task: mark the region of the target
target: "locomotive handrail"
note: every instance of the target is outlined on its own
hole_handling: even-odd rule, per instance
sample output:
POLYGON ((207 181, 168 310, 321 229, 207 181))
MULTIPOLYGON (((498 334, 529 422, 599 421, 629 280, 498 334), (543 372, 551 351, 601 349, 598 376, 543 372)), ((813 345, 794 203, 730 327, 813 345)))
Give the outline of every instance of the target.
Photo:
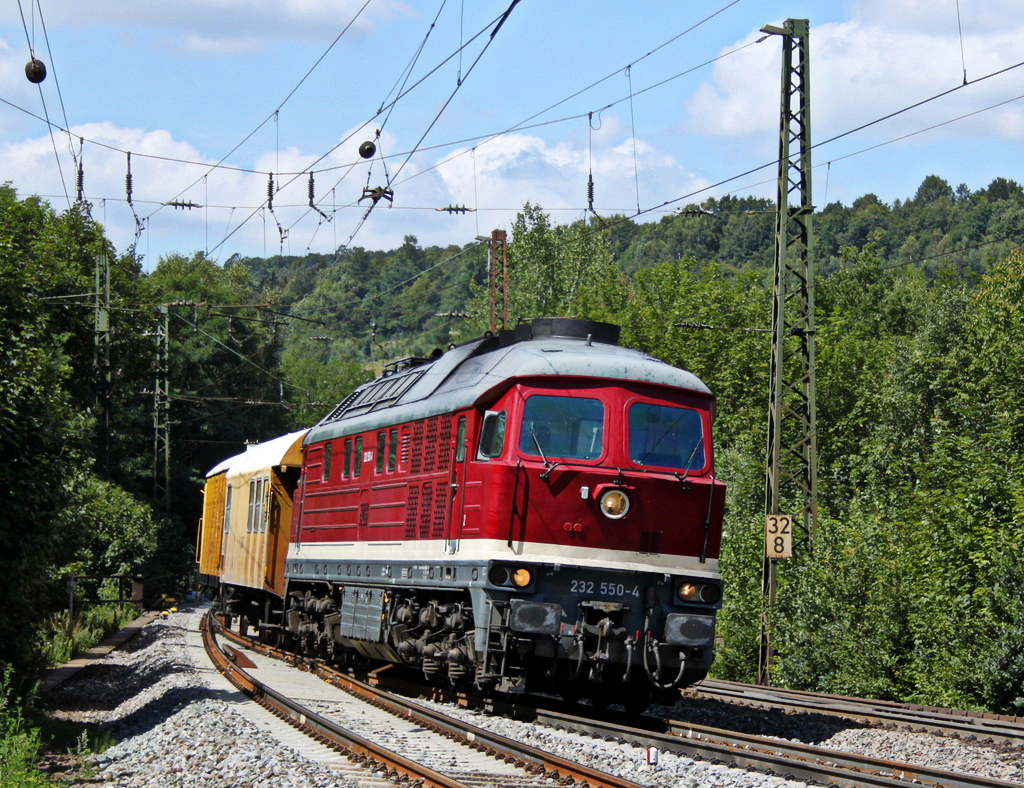
MULTIPOLYGON (((651 470, 640 468, 624 468, 620 466, 609 466, 597 464, 590 464, 568 460, 564 461, 560 460, 549 465, 545 471, 539 474, 539 478, 546 480, 552 471, 561 466, 573 466, 581 468, 601 470, 616 470, 619 476, 615 483, 621 483, 621 477, 625 471, 638 474, 658 474, 672 476, 685 485, 689 483, 690 476, 688 470, 683 473, 667 470, 651 470)), ((713 481, 713 474, 709 474, 710 475, 713 481)))

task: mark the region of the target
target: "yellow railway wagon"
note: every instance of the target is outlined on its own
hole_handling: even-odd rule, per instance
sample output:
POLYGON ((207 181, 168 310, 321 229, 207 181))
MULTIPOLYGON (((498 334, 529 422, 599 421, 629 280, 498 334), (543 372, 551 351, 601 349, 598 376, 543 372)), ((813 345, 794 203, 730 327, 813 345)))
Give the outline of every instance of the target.
POLYGON ((208 580, 219 578, 220 586, 238 590, 251 589, 284 595, 284 568, 292 510, 292 499, 300 474, 303 430, 249 447, 246 452, 226 460, 208 472, 198 554, 201 580, 209 585, 217 584, 208 580))

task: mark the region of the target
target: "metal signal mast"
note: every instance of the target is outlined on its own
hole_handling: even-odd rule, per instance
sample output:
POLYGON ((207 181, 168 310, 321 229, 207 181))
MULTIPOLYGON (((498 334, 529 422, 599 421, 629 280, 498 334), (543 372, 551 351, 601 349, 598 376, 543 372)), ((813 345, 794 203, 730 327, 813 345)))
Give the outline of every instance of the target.
POLYGON ((169 340, 170 326, 168 305, 159 305, 158 310, 159 323, 154 333, 157 343, 153 367, 155 374, 155 382, 153 408, 154 441, 153 454, 153 499, 162 502, 166 511, 170 510, 171 497, 170 476, 170 425, 169 370, 169 340))
POLYGON ((95 406, 98 413, 99 440, 98 453, 100 462, 106 477, 110 477, 110 416, 112 389, 110 308, 110 263, 106 252, 97 255, 95 263, 95 315, 93 371, 96 390, 95 406))
POLYGON ((489 325, 491 333, 497 333, 497 280, 500 275, 501 285, 502 306, 501 313, 501 324, 502 330, 508 328, 508 276, 507 249, 507 234, 505 230, 494 229, 490 238, 489 261, 489 268, 490 318, 489 325))
POLYGON ((760 32, 783 37, 783 51, 777 218, 775 230, 775 254, 767 461, 765 554, 763 568, 763 598, 758 683, 770 684, 773 658, 772 613, 775 605, 777 561, 791 556, 793 549, 811 549, 817 518, 817 451, 815 385, 815 343, 812 250, 811 151, 808 36, 809 20, 788 19, 781 28, 767 24, 760 32))

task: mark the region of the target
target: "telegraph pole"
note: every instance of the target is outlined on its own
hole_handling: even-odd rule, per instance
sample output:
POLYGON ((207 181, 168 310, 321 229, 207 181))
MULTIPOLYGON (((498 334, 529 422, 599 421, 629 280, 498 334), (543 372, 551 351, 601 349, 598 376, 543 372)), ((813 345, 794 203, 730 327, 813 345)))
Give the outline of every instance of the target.
POLYGON ((788 19, 781 28, 767 24, 760 32, 783 37, 783 52, 778 177, 778 209, 776 223, 766 487, 765 552, 763 566, 763 607, 757 683, 770 685, 773 657, 772 620, 776 599, 777 562, 791 556, 794 550, 811 548, 817 517, 817 456, 812 245, 811 150, 808 34, 809 20, 788 19))

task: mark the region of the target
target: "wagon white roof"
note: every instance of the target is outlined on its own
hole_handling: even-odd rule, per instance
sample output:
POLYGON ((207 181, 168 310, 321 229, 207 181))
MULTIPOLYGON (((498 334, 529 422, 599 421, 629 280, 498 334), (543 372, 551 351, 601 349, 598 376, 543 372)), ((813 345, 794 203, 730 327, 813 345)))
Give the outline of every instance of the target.
POLYGON ((302 440, 308 430, 304 429, 257 444, 250 445, 245 452, 225 460, 209 471, 205 476, 210 477, 226 471, 232 476, 281 465, 299 465, 301 461, 301 446, 302 440))

